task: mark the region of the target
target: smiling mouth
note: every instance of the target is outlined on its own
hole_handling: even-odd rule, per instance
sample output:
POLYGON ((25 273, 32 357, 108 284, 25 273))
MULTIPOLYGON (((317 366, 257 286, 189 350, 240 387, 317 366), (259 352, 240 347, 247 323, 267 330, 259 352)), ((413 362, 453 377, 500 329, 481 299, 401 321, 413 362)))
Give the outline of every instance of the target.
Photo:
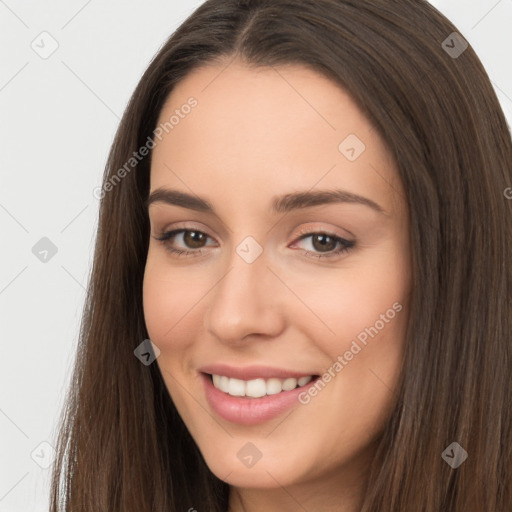
POLYGON ((270 378, 268 379, 258 378, 250 380, 245 380, 214 374, 205 374, 210 380, 215 388, 231 396, 237 397, 260 398, 269 395, 275 395, 298 388, 305 386, 319 377, 318 375, 305 376, 296 378, 292 377, 283 379, 277 378, 270 378))

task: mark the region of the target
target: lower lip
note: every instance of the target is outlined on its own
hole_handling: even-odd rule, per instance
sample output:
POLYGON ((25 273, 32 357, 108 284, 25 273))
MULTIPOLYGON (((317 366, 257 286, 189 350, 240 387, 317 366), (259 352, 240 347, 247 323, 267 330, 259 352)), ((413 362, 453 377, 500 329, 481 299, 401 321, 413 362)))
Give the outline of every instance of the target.
POLYGON ((303 386, 289 391, 283 391, 274 395, 266 395, 260 398, 240 397, 235 397, 223 392, 215 387, 212 382, 209 375, 201 373, 201 377, 203 381, 207 400, 210 406, 216 414, 228 421, 243 425, 254 425, 262 423, 278 416, 298 402, 298 395, 314 383, 316 379, 314 379, 303 386))

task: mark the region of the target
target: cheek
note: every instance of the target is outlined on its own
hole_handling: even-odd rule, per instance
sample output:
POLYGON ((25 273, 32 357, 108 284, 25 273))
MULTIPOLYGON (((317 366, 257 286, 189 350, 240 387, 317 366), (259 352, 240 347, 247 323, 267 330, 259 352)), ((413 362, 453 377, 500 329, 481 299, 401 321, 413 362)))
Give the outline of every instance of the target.
POLYGON ((333 358, 349 349, 352 341, 358 338, 363 342, 374 338, 369 333, 379 332, 378 338, 388 339, 392 346, 400 344, 390 341, 396 338, 406 318, 405 307, 407 303, 409 290, 409 278, 404 258, 394 251, 381 251, 364 261, 355 261, 341 271, 317 275, 313 287, 310 279, 301 279, 300 285, 295 288, 297 293, 316 315, 317 320, 311 321, 318 330, 310 332, 311 339, 321 340, 325 351, 333 358), (319 328, 324 335, 319 336, 319 328))
POLYGON ((181 269, 173 268, 159 254, 152 257, 150 251, 145 270, 143 284, 143 306, 146 328, 150 339, 160 350, 160 355, 156 361, 168 390, 182 417, 189 418, 186 396, 182 396, 182 388, 178 382, 182 382, 187 371, 185 353, 192 345, 194 337, 186 334, 191 332, 200 320, 197 306, 200 298, 205 292, 199 284, 191 286, 186 272, 181 269))
POLYGON ((198 303, 206 291, 204 286, 196 280, 192 286, 186 272, 172 267, 161 260, 161 256, 152 258, 149 253, 144 275, 143 288, 143 305, 146 327, 151 340, 163 350, 173 339, 173 348, 178 349, 177 343, 185 337, 176 335, 194 316, 194 305, 198 303))

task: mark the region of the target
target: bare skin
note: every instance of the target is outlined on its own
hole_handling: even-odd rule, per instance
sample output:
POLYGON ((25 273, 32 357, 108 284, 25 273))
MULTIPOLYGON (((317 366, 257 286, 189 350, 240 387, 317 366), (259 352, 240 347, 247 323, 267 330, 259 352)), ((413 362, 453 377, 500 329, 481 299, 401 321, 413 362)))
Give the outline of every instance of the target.
POLYGON ((171 92, 159 119, 163 123, 193 95, 198 104, 156 144, 152 158, 150 193, 165 187, 204 198, 213 206, 215 213, 194 210, 160 201, 150 203, 151 237, 144 279, 144 313, 149 336, 161 352, 157 361, 173 401, 213 473, 231 486, 229 512, 318 510, 344 512, 356 512, 360 506, 376 442, 394 404, 394 391, 402 362, 411 282, 408 214, 396 166, 382 139, 339 85, 302 66, 251 69, 238 61, 208 65, 191 73, 171 92), (322 376, 330 367, 332 376, 323 388, 275 418, 254 426, 241 425, 218 416, 207 401, 198 369, 214 362, 235 366, 264 365, 322 376), (270 208, 274 197, 301 191, 309 192, 342 189, 375 202, 384 212, 358 202, 333 202, 277 213, 270 208), (248 235, 258 243, 243 248, 261 247, 262 253, 249 264, 236 250, 248 235), (236 454, 250 441, 262 455, 256 464, 248 468, 236 454), (190 230, 164 242, 155 239, 166 232, 181 228, 190 230), (366 146, 363 152, 353 138, 340 150, 338 145, 352 133, 366 146), (320 240, 321 233, 354 242, 349 248, 331 238, 320 240), (192 251, 196 254, 173 254, 169 248, 192 251))

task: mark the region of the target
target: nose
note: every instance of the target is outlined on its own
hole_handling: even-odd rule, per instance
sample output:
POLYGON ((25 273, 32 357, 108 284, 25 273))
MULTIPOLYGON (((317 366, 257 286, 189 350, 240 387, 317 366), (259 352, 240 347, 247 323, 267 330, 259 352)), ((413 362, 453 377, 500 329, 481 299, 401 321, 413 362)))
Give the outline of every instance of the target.
POLYGON ((224 271, 217 283, 209 294, 210 298, 204 317, 205 329, 222 343, 235 344, 255 334, 259 338, 275 338, 284 328, 284 303, 286 292, 286 288, 278 278, 267 266, 268 262, 264 252, 252 263, 247 262, 234 250, 224 271))

